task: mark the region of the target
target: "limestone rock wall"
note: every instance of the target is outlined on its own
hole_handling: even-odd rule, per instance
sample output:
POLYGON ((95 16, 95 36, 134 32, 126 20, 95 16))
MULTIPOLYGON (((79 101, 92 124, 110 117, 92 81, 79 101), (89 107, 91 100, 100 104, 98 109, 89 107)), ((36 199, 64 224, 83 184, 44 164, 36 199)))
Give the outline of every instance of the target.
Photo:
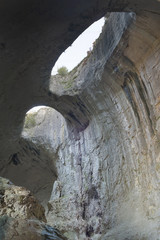
POLYGON ((8 240, 12 239, 17 240, 31 240, 29 239, 35 240, 42 239, 40 240, 49 239, 55 239, 59 240, 66 239, 60 232, 48 225, 46 225, 46 221, 44 208, 39 203, 35 197, 31 193, 31 192, 22 187, 18 187, 13 184, 7 179, 0 177, 0 240, 8 240))
POLYGON ((160 46, 159 15, 149 12, 143 12, 137 16, 133 13, 115 13, 111 14, 100 38, 96 43, 93 52, 65 79, 61 79, 57 76, 50 79, 50 92, 54 94, 57 85, 57 94, 59 98, 59 112, 64 99, 69 99, 65 108, 64 118, 53 109, 38 110, 37 117, 40 121, 38 125, 23 131, 22 137, 29 141, 46 146, 55 163, 57 175, 48 205, 47 220, 50 224, 62 230, 69 239, 95 239, 111 240, 138 239, 155 240, 159 239, 160 203, 159 185, 160 145, 160 110, 159 106, 160 94, 159 80, 160 78, 159 67, 160 46), (85 118, 88 122, 84 129, 79 128, 85 118), (44 110, 46 114, 45 120, 41 122, 44 110))
MULTIPOLYGON (((94 0, 66 1, 49 0, 43 1, 15 0, 14 2, 0 1, 0 102, 0 174, 7 177, 17 184, 25 186, 33 192, 45 206, 50 198, 46 212, 47 221, 64 232, 68 239, 88 240, 105 239, 109 240, 140 239, 155 240, 159 239, 159 218, 160 214, 159 203, 160 143, 160 89, 159 85, 160 53, 160 0, 102 0, 98 1, 94 0), (64 79, 57 77, 50 78, 50 73, 54 63, 59 56, 87 26, 104 15, 108 12, 119 12, 111 14, 100 38, 95 44, 94 51, 89 54, 87 58, 64 79), (34 118, 25 125, 25 128, 21 136, 25 114, 32 106, 44 104, 56 110, 40 110, 34 118)), ((19 204, 19 198, 16 194, 18 188, 10 189, 11 199, 8 195, 8 190, 2 192, 0 196, 2 216, 0 220, 1 238, 16 239, 42 239, 54 237, 54 230, 40 223, 35 226, 37 220, 23 219, 19 215, 15 218, 15 206, 21 212, 19 204), (8 212, 8 217, 4 216, 4 211, 8 212)))
MULTIPOLYGON (((52 95, 49 90, 49 79, 52 68, 59 55, 91 24, 106 14, 107 11, 112 12, 135 11, 139 13, 143 10, 147 12, 150 11, 158 16, 160 9, 159 0, 107 0, 87 0, 89 1, 79 0, 79 4, 72 0, 65 1, 49 0, 39 2, 35 0, 23 0, 23 2, 16 0, 12 3, 4 0, 0 4, 0 73, 0 109, 1 113, 0 122, 0 159, 1 163, 0 172, 4 170, 9 158, 14 152, 18 151, 19 144, 19 140, 23 126, 25 114, 29 109, 36 105, 48 105, 65 114, 66 103, 62 109, 57 106, 60 102, 55 94, 52 95), (46 99, 50 97, 50 101, 46 99)), ((89 123, 84 120, 81 129, 85 127, 89 123)), ((64 98, 64 102, 68 101, 64 98)))

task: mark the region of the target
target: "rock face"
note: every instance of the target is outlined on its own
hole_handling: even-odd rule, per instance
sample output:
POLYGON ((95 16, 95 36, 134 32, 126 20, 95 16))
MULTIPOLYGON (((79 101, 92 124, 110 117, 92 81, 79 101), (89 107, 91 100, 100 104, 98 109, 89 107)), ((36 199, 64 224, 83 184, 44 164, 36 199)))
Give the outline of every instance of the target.
POLYGON ((54 239, 60 240, 65 239, 57 230, 45 224, 46 220, 44 212, 44 209, 32 195, 29 191, 21 187, 16 186, 12 184, 8 179, 0 178, 0 240, 8 240, 12 239, 17 240, 27 240, 34 239, 32 240, 45 239, 54 239))
POLYGON ((160 201, 159 186, 160 144, 160 112, 159 103, 160 97, 159 74, 160 64, 159 60, 160 52, 160 33, 159 28, 160 16, 149 11, 137 16, 133 13, 111 13, 99 39, 95 44, 95 48, 86 59, 65 78, 58 76, 52 77, 50 81, 50 95, 57 93, 59 103, 57 107, 63 115, 50 108, 40 109, 34 117, 36 124, 24 128, 21 141, 25 141, 35 145, 38 149, 44 146, 50 154, 51 160, 54 164, 56 175, 46 215, 49 224, 63 231, 68 239, 121 240, 127 239, 134 240, 158 240, 160 233, 160 201))
POLYGON ((1 195, 1 204, 0 215, 5 215, 5 214, 11 217, 17 218, 21 216, 22 219, 36 218, 38 219, 46 222, 44 211, 43 207, 38 203, 36 199, 32 196, 30 192, 25 189, 21 187, 15 186, 9 183, 10 182, 6 179, 1 178, 0 180, 1 188, 0 187, 1 195), (22 207, 23 204, 23 209, 22 207))
MULTIPOLYGON (((158 17, 160 10, 160 5, 158 0, 106 0, 87 0, 89 1, 80 0, 78 4, 72 0, 67 1, 49 0, 38 2, 35 0, 23 0, 23 4, 20 0, 14 0, 14 4, 4 0, 1 1, 0 8, 0 57, 0 109, 1 113, 0 122, 0 144, 1 148, 0 155, 1 167, 0 171, 3 172, 8 161, 11 155, 18 150, 20 137, 26 112, 35 105, 46 105, 54 108, 69 118, 72 117, 66 113, 66 103, 73 103, 69 97, 60 99, 56 94, 51 94, 49 87, 49 82, 51 70, 58 57, 76 38, 84 30, 92 23, 96 20, 105 15, 107 11, 112 12, 134 11, 139 14, 143 11, 147 12, 152 11, 158 17), (61 104, 61 99, 64 104, 61 104)), ((85 120, 82 127, 87 126, 85 120)))
MULTIPOLYGON (((11 11, 12 21, 7 21, 9 15, 6 16, 2 22, 7 22, 10 30, 4 39, 9 39, 8 35, 14 34, 8 44, 1 43, 2 57, 2 77, 6 82, 2 81, 1 108, 4 113, 1 119, 1 175, 6 176, 17 184, 21 184, 31 190, 44 205, 50 198, 46 212, 47 221, 50 225, 59 229, 71 240, 160 240, 160 195, 159 191, 160 161, 160 60, 160 1, 140 1, 88 1, 84 4, 82 0, 77 8, 71 0, 74 11, 61 12, 60 18, 55 14, 60 4, 56 4, 55 11, 47 1, 37 8, 34 1, 31 10, 29 5, 21 12, 17 11, 21 24, 16 25, 16 18, 13 11, 11 11), (58 76, 49 78, 52 63, 58 55, 78 34, 84 27, 95 19, 104 14, 107 10, 120 12, 111 13, 100 37, 95 43, 94 50, 65 79, 58 76), (24 129, 20 138, 24 113, 29 107, 42 103, 55 109, 42 109, 26 120, 24 129), (59 25, 55 25, 55 31, 51 31, 54 20, 59 25), (19 29, 24 29, 20 36, 16 34, 19 29), (33 14, 35 18, 35 23, 32 22, 33 14), (55 58, 51 59, 54 52, 55 58), (51 7, 48 15, 48 7, 51 7), (10 49, 14 49, 14 55, 10 49), (55 44, 51 45, 52 39, 55 44), (14 59, 15 55, 20 58, 14 59), (6 63, 8 68, 3 67, 6 63), (11 68, 10 60, 13 64, 11 68), (7 83, 11 83, 8 88, 7 83)), ((17 218, 15 218, 9 222, 11 231, 17 218)), ((1 226, 8 221, 3 218, 1 226)), ((66 6, 63 1, 61 8, 66 6)), ((30 228, 27 222, 26 229, 30 228)), ((11 201, 4 197, 5 201, 11 201)))

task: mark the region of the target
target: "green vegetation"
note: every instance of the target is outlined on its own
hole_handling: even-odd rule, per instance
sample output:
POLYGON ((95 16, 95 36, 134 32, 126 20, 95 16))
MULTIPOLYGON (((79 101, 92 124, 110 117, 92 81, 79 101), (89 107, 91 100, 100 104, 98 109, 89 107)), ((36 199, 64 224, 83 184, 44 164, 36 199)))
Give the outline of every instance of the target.
POLYGON ((27 114, 25 118, 25 120, 24 127, 27 128, 31 128, 36 126, 35 114, 27 114))
POLYGON ((63 77, 67 75, 68 73, 68 69, 64 66, 63 66, 57 70, 58 74, 63 77))

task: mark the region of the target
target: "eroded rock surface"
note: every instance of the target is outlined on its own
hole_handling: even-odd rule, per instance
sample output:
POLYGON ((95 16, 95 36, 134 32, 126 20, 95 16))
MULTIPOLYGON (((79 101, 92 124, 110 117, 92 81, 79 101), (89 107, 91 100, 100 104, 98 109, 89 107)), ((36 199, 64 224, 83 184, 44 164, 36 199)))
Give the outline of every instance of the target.
POLYGON ((38 202, 34 196, 29 191, 24 188, 13 185, 8 179, 0 178, 0 240, 12 240, 10 239, 18 240, 29 240, 34 239, 32 240, 45 239, 54 239, 60 240, 65 239, 57 230, 45 224, 46 222, 45 213, 44 209, 38 202))
POLYGON ((44 221, 46 221, 44 211, 44 209, 38 202, 31 194, 30 191, 27 190, 22 187, 19 187, 14 185, 9 182, 9 180, 2 178, 0 178, 0 184, 1 200, 0 211, 0 215, 5 215, 5 214, 11 217, 17 218, 21 217, 23 219, 35 218, 44 221))
MULTIPOLYGON (((69 239, 119 240, 130 239, 143 240, 155 240, 159 239, 160 220, 159 215, 160 209, 159 180, 160 140, 159 117, 160 113, 159 104, 160 89, 159 84, 159 56, 160 38, 159 25, 160 19, 159 15, 146 12, 138 16, 133 13, 117 13, 111 14, 100 38, 97 42, 93 51, 66 79, 52 78, 50 84, 50 93, 54 93, 55 85, 63 85, 58 92, 60 108, 65 96, 69 96, 72 100, 74 114, 78 105, 85 109, 85 116, 90 120, 85 129, 80 130, 74 122, 64 118, 54 110, 46 109, 46 118, 38 125, 23 131, 22 137, 36 144, 45 144, 49 150, 56 158, 56 166, 57 176, 48 206, 47 219, 48 223, 63 231, 69 239), (67 80, 71 79, 67 86, 67 80)), ((37 118, 41 120, 44 109, 38 111, 37 118)), ((79 123, 82 118, 78 118, 79 123)))
MULTIPOLYGON (((1 80, 0 105, 1 109, 0 128, 0 142, 1 147, 0 156, 1 163, 0 171, 2 176, 7 176, 32 190, 42 202, 46 203, 51 195, 46 216, 48 223, 64 232, 70 240, 160 240, 160 195, 159 191, 160 163, 160 60, 160 1, 101 1, 79 1, 79 5, 74 1, 66 2, 42 1, 42 5, 37 5, 36 1, 26 3, 25 8, 17 3, 19 7, 16 11, 8 6, 8 2, 2 4, 1 25, 1 80), (119 12, 110 14, 108 21, 99 40, 95 43, 95 47, 88 57, 64 79, 57 76, 49 79, 51 68, 58 56, 75 38, 78 34, 94 20, 105 14, 107 10, 119 12), (38 111, 33 121, 26 123, 24 130, 20 138, 25 112, 37 104, 49 106, 56 110, 44 109, 38 111), (52 192, 50 186, 54 183, 52 192)), ((14 220, 2 217, 2 225, 5 230, 10 223, 8 234, 12 233, 19 218, 14 218, 14 214, 5 208, 12 215, 14 220)), ((19 228, 23 229, 23 222, 27 221, 25 231, 30 228, 28 218, 20 222, 19 228)), ((44 227, 39 222, 38 229, 44 227)), ((6 196, 4 201, 11 201, 6 196)))
MULTIPOLYGON (((75 123, 72 117, 74 113, 66 114, 66 108, 72 111, 72 103, 71 99, 63 98, 64 107, 59 107, 61 102, 56 94, 50 94, 49 83, 51 70, 55 62, 61 53, 92 23, 105 15, 107 11, 112 12, 134 11, 140 14, 143 11, 147 12, 151 11, 155 16, 159 14, 160 10, 160 4, 158 0, 109 0, 90 0, 86 1, 82 0, 78 2, 71 0, 67 1, 49 0, 39 2, 29 0, 15 0, 13 3, 3 0, 0 5, 0 26, 1 31, 0 38, 0 68, 1 72, 0 79, 0 109, 1 113, 0 124, 0 143, 1 147, 0 156, 1 165, 0 172, 4 170, 9 158, 14 152, 18 151, 19 144, 19 140, 23 126, 25 114, 29 109, 36 105, 46 105, 54 108, 59 111, 75 123)), ((88 121, 81 116, 81 130, 88 125, 88 121)))

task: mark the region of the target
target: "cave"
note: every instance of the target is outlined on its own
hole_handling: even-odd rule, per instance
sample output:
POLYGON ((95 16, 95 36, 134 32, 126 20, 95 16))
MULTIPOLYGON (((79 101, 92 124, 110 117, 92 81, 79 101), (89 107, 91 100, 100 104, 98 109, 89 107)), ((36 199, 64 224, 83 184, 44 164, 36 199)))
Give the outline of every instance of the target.
MULTIPOLYGON (((15 240, 44 239, 94 240, 159 240, 160 196, 159 190, 160 164, 160 87, 159 83, 160 75, 160 1, 138 0, 118 1, 114 0, 108 1, 79 1, 79 5, 74 1, 20 1, 16 0, 12 3, 3 0, 0 5, 1 17, 0 55, 1 71, 0 106, 1 110, 0 123, 0 176, 9 180, 0 180, 0 237, 5 240, 9 240, 13 235, 15 240), (88 26, 107 14, 107 19, 100 36, 94 44, 93 50, 71 71, 64 77, 59 75, 51 76, 52 68, 60 55, 88 26), (8 188, 12 192, 11 199, 13 199, 13 186, 9 181, 30 190, 44 207, 45 217, 35 212, 23 219, 23 215, 16 215, 16 211, 11 211, 13 205, 9 199, 8 188), (36 231, 33 236, 29 229, 33 218, 38 219, 41 233, 36 231), (27 111, 36 106, 45 105, 34 114, 26 115, 27 111), (3 210, 5 200, 9 202, 8 209, 3 210), (17 226, 17 236, 13 231, 13 225, 17 226), (23 220, 25 227, 25 236, 23 236, 23 220)), ((22 206, 29 203, 24 201, 24 194, 15 198, 14 206, 22 206)), ((27 191, 28 199, 32 199, 33 206, 37 203, 27 191)), ((14 192, 21 191, 16 186, 14 192)))

